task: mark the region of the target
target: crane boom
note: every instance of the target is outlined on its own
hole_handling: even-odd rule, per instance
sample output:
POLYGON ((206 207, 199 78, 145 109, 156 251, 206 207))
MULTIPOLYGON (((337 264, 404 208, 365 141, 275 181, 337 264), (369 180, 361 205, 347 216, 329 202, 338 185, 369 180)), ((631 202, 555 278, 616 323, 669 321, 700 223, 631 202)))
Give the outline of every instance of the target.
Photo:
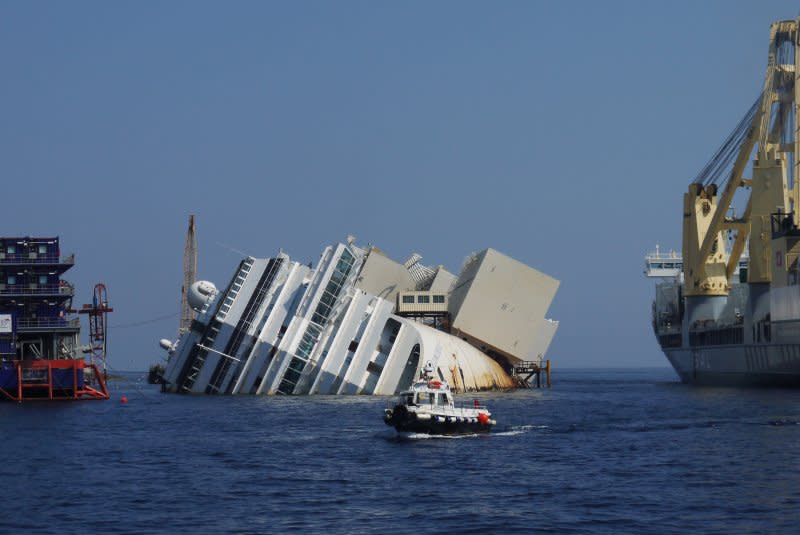
POLYGON ((183 256, 183 277, 181 307, 181 316, 179 333, 187 332, 191 327, 192 322, 195 318, 195 314, 188 302, 188 293, 191 286, 196 281, 197 267, 197 246, 195 230, 195 215, 190 215, 183 256))
POLYGON ((752 283, 767 283, 771 282, 770 263, 770 214, 795 212, 800 194, 797 178, 800 167, 795 155, 800 155, 800 140, 795 128, 800 122, 797 104, 800 100, 800 89, 795 82, 795 73, 800 71, 800 56, 798 48, 798 20, 774 22, 770 29, 770 44, 763 90, 757 102, 684 195, 683 240, 685 296, 713 296, 728 295, 730 280, 749 239, 750 268, 747 280, 752 283), (746 188, 750 189, 743 215, 738 220, 728 216, 736 193, 746 188), (735 238, 727 252, 724 239, 726 233, 735 233, 735 238), (742 176, 752 160, 753 177, 749 180, 742 176), (789 174, 786 153, 792 153, 794 166, 789 174), (723 182, 721 196, 717 196, 719 182, 723 182), (790 176, 794 183, 789 189, 790 176), (755 149, 756 159, 751 160, 755 149))

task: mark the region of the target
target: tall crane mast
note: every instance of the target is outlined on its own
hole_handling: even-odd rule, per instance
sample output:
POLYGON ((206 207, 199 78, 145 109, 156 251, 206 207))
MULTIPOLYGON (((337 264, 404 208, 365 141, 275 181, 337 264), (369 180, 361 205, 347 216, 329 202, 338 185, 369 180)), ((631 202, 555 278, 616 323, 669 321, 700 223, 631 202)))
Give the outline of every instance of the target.
POLYGON ((183 281, 181 293, 181 316, 179 332, 181 334, 188 331, 191 327, 192 322, 195 318, 195 313, 190 306, 188 300, 188 293, 191 286, 196 280, 197 272, 197 246, 195 230, 195 215, 190 215, 183 256, 183 281))
POLYGON ((771 26, 767 69, 762 93, 722 146, 690 185, 684 197, 683 224, 684 293, 687 298, 711 298, 728 295, 731 278, 745 247, 749 242, 749 267, 746 281, 752 285, 769 284, 771 280, 771 213, 792 214, 797 225, 800 193, 798 185, 800 142, 797 129, 800 124, 800 84, 795 84, 795 75, 800 72, 800 55, 798 51, 798 26, 800 19, 775 22, 771 26), (740 191, 747 196, 746 206, 740 217, 729 216, 734 196, 740 191), (752 159, 752 179, 745 178, 743 174, 752 159), (728 251, 725 246, 726 233, 735 236, 728 251))

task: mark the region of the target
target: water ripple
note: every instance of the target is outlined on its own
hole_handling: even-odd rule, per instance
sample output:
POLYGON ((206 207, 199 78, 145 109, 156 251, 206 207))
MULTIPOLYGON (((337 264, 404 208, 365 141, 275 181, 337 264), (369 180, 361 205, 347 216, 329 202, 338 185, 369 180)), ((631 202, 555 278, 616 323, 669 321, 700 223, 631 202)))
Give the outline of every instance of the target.
POLYGON ((113 401, 64 404, 0 405, 6 462, 0 464, 6 497, 0 506, 6 532, 64 533, 88 529, 105 533, 317 532, 346 533, 411 533, 446 530, 462 533, 521 532, 585 533, 794 532, 800 516, 800 392, 694 389, 673 382, 669 372, 563 371, 553 389, 479 394, 500 424, 493 434, 458 437, 400 436, 381 422, 385 398, 355 397, 278 398, 166 396, 147 386, 129 393, 127 406, 115 401, 126 386, 114 383, 116 397, 113 401))

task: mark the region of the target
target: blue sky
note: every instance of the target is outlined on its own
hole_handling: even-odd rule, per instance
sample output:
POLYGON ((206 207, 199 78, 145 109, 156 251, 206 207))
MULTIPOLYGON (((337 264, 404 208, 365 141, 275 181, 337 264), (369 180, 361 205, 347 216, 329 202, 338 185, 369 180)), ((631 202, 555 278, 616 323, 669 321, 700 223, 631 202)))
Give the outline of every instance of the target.
POLYGON ((656 246, 680 248, 681 196, 689 182, 755 99, 763 82, 770 21, 799 15, 796 2, 230 2, 1 2, 0 7, 0 169, 3 186, 0 235, 60 235, 64 252, 76 252, 77 264, 66 277, 78 286, 77 304, 90 301, 93 283, 106 282, 111 302, 110 365, 119 370, 144 369, 161 356, 157 340, 177 333, 183 242, 189 213, 198 215, 199 276, 224 286, 243 252, 268 257, 281 248, 300 260, 315 260, 324 246, 352 234, 400 260, 416 250, 427 263, 458 271, 466 254, 491 246, 562 280, 549 315, 562 323, 549 355, 557 366, 666 366, 649 325, 653 285, 642 276, 644 254, 656 246))

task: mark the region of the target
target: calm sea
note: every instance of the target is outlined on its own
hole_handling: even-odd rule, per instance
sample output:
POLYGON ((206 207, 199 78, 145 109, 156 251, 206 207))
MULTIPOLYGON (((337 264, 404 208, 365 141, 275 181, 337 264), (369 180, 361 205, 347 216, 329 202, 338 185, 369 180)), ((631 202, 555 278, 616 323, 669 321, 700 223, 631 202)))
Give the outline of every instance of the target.
POLYGON ((474 395, 490 406, 498 423, 498 432, 486 437, 400 439, 380 420, 387 399, 367 397, 194 397, 163 395, 137 375, 112 383, 113 399, 107 402, 0 404, 2 437, 0 532, 71 533, 86 530, 97 533, 229 532, 240 533, 401 533, 424 532, 469 533, 551 532, 556 533, 798 533, 800 524, 800 391, 693 388, 679 384, 670 369, 634 369, 630 370, 557 370, 552 389, 474 395))

